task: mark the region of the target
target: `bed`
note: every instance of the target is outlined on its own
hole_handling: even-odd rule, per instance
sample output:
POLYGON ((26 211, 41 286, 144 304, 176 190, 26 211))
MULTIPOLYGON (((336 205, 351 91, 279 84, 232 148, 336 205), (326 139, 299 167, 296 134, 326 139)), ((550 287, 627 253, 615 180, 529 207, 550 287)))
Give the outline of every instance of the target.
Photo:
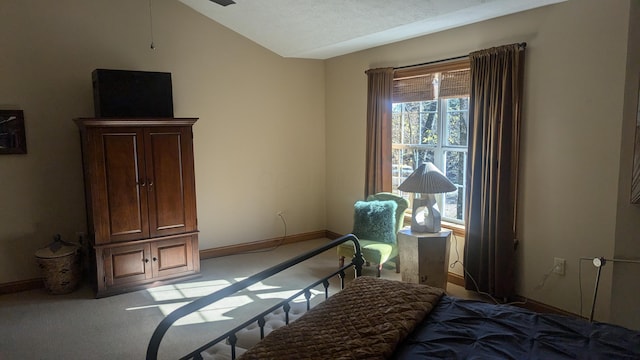
POLYGON ((175 321, 210 304, 346 242, 352 242, 356 250, 352 263, 333 271, 283 302, 272 307, 187 354, 181 359, 452 359, 640 359, 640 332, 613 325, 561 315, 537 313, 510 305, 498 305, 447 296, 442 289, 361 275, 363 261, 357 237, 349 234, 314 250, 254 275, 219 291, 196 300, 169 314, 157 327, 147 348, 147 359, 156 359, 162 338, 175 321), (317 287, 324 288, 325 301, 313 307, 309 305, 309 291, 317 287), (328 278, 339 276, 342 290, 329 297, 328 278), (307 300, 305 310, 292 312, 291 300, 303 294, 307 300), (355 279, 345 284, 345 269, 355 267, 355 279), (270 325, 278 312, 281 326, 270 325), (253 333, 254 342, 243 340, 248 333, 253 333))

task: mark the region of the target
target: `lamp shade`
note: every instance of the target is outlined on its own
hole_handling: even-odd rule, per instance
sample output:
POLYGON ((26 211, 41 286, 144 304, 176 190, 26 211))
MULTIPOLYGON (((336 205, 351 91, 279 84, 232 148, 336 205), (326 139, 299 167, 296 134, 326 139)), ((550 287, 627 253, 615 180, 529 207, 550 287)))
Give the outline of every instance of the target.
POLYGON ((431 162, 425 162, 416 169, 403 183, 398 186, 398 189, 404 192, 420 193, 427 194, 444 193, 453 191, 457 189, 455 185, 431 162))

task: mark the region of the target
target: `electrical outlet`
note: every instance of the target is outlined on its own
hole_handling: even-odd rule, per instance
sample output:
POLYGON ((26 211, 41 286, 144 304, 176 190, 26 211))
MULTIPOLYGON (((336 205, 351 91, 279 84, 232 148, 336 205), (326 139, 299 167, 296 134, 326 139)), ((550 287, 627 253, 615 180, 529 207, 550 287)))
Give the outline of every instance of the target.
POLYGON ((565 275, 565 269, 566 263, 565 259, 561 258, 554 258, 554 262, 553 273, 560 275, 565 275))

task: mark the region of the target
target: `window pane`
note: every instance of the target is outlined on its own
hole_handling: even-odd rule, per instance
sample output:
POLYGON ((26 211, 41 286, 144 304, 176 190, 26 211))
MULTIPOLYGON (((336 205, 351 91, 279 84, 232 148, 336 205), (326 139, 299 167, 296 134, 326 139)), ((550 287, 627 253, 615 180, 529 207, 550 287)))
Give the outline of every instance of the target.
POLYGON ((404 103, 403 115, 402 134, 402 143, 407 144, 420 144, 420 102, 412 102, 410 103, 404 103))
POLYGON ((464 202, 464 190, 465 180, 464 173, 466 165, 466 152, 460 151, 445 151, 445 175, 457 186, 458 190, 453 192, 447 193, 445 195, 444 212, 442 216, 451 219, 455 219, 460 221, 464 220, 463 216, 464 202))
POLYGON ((438 136, 437 105, 438 101, 426 101, 422 102, 421 131, 421 144, 436 145, 438 144, 438 136))
POLYGON ((458 151, 445 151, 446 163, 446 167, 445 172, 448 179, 452 182, 457 185, 464 186, 465 157, 466 153, 458 151))
POLYGON ((457 191, 452 192, 444 194, 445 198, 444 205, 443 218, 455 219, 460 221, 464 220, 463 215, 463 188, 459 187, 457 191))
POLYGON ((446 117, 447 134, 446 143, 450 146, 467 146, 468 130, 468 98, 455 98, 447 100, 447 119, 446 117))
POLYGON ((394 104, 394 110, 392 113, 392 144, 398 144, 402 143, 401 135, 402 136, 400 129, 402 128, 402 114, 401 110, 397 111, 396 110, 396 104, 394 104))
POLYGON ((402 163, 403 155, 403 149, 393 149, 392 152, 392 191, 396 191, 398 186, 407 178, 403 174, 403 167, 402 163))
POLYGON ((447 130, 448 134, 447 139, 447 145, 454 146, 467 146, 467 140, 468 118, 467 120, 468 112, 449 112, 447 115, 447 130))

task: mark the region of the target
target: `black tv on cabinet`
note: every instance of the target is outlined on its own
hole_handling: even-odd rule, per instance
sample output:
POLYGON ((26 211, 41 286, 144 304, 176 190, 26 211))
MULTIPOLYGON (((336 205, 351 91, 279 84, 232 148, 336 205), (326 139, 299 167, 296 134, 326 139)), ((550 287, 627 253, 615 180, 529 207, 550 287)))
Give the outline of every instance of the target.
POLYGON ((137 118, 168 117, 173 117, 173 107, 171 73, 159 72, 101 69, 95 69, 92 74, 95 116, 105 118, 126 118, 130 117, 137 118))

